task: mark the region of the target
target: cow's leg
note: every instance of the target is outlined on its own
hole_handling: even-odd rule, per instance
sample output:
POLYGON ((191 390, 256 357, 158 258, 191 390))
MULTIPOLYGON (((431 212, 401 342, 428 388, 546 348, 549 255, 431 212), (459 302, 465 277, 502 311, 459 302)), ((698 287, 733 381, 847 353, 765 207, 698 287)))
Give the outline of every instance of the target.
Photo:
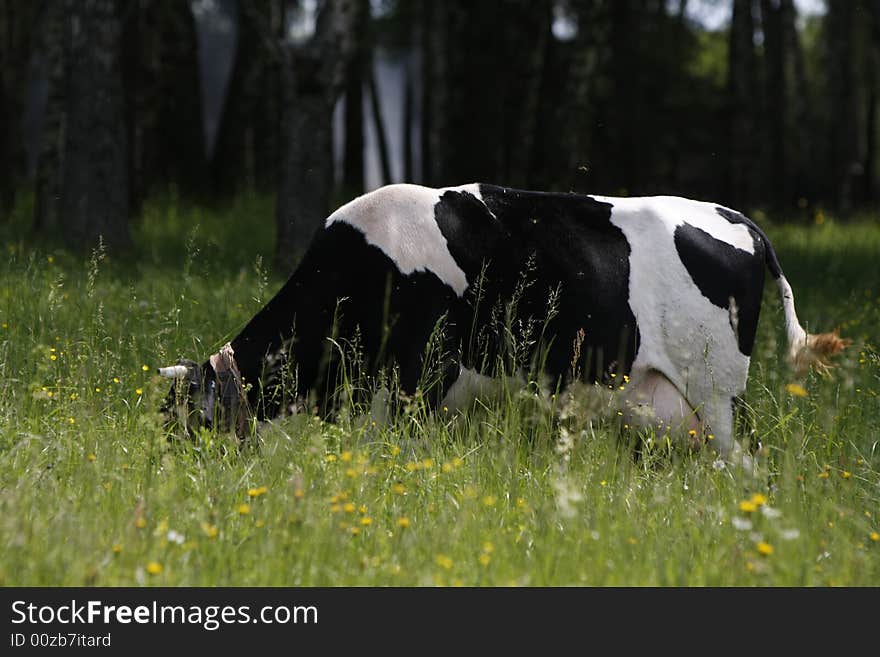
POLYGON ((697 448, 702 444, 703 427, 700 417, 687 400, 665 375, 656 370, 650 369, 641 374, 634 373, 631 384, 624 393, 622 408, 624 423, 631 427, 639 429, 652 429, 659 434, 668 434, 672 437, 684 439, 690 448, 697 448))

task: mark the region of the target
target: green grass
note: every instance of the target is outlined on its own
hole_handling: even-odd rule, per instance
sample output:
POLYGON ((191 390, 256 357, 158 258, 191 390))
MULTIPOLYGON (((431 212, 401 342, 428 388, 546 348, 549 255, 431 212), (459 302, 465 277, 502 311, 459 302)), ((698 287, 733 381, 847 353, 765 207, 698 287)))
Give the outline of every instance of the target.
POLYGON ((839 327, 856 341, 831 378, 808 375, 802 397, 783 363, 782 317, 775 291, 768 286, 740 435, 757 445, 758 474, 713 467, 711 454, 688 455, 657 450, 636 461, 585 399, 555 402, 576 412, 562 423, 554 419, 553 401, 516 393, 462 418, 432 417, 416 402, 383 428, 346 416, 336 425, 299 415, 261 426, 256 444, 239 450, 230 436, 204 435, 196 442, 168 441, 156 411, 168 387, 153 371, 182 355, 203 358, 229 339, 282 283, 266 273, 272 250, 271 204, 253 197, 224 213, 187 208, 172 200, 149 204, 135 230, 138 252, 131 257, 96 251, 88 258, 20 239, 16 218, 0 230, 5 257, 0 279, 0 585, 576 585, 769 586, 880 585, 880 354, 880 225, 875 221, 768 227, 795 292, 800 317, 813 331, 839 327))

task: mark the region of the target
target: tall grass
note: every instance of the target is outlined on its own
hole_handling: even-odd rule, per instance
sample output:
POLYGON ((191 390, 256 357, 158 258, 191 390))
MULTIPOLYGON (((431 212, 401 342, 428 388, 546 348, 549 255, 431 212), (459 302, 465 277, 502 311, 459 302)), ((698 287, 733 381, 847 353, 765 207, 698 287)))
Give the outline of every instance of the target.
POLYGON ((271 211, 266 199, 249 198, 225 213, 186 207, 171 198, 150 203, 136 227, 137 254, 123 256, 99 247, 83 257, 23 239, 15 219, 0 231, 7 256, 0 273, 0 585, 777 585, 880 585, 880 354, 880 225, 875 221, 768 227, 793 288, 801 318, 814 331, 836 327, 855 340, 832 377, 795 380, 783 364, 784 342, 780 304, 768 286, 739 436, 756 450, 757 472, 713 467, 713 456, 647 448, 638 460, 599 411, 603 399, 587 390, 555 399, 512 388, 466 415, 430 414, 415 397, 385 424, 374 424, 355 406, 332 425, 302 414, 260 426, 254 443, 240 449, 232 436, 203 433, 195 440, 169 440, 157 412, 168 385, 152 372, 182 354, 201 360, 232 336, 283 282, 266 273, 271 259, 271 211))

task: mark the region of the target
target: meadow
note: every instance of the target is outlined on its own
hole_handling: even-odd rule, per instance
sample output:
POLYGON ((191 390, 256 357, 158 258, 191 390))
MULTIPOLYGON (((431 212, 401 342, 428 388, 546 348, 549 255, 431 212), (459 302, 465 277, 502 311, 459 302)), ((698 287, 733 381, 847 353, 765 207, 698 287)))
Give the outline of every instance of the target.
POLYGON ((303 414, 259 426, 255 439, 241 448, 230 435, 203 433, 194 440, 169 439, 158 410, 169 386, 154 371, 183 355, 201 360, 233 336, 284 282, 271 274, 272 207, 268 198, 244 197, 223 212, 187 206, 170 197, 150 202, 134 227, 136 252, 75 255, 25 235, 26 207, 0 228, 4 257, 0 270, 0 586, 438 586, 879 586, 880 571, 880 222, 870 217, 844 222, 818 214, 808 222, 778 223, 756 216, 770 236, 793 288, 801 321, 812 331, 834 329, 855 340, 831 375, 795 378, 785 364, 782 314, 775 288, 768 283, 739 436, 755 450, 756 471, 717 466, 710 451, 690 455, 658 444, 637 458, 590 393, 553 398, 516 389, 465 416, 433 415, 416 398, 384 427, 360 421, 354 408, 331 424, 303 414))

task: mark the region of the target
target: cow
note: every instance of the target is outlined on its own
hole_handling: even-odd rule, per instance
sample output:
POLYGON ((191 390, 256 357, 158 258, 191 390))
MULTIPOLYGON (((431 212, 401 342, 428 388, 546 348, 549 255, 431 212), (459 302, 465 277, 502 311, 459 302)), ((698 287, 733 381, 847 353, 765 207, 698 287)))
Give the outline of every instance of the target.
POLYGON ((291 407, 291 400, 313 399, 319 413, 331 413, 331 394, 341 367, 337 347, 346 339, 355 341, 367 370, 375 374, 393 367, 401 391, 413 395, 423 383, 429 351, 438 354, 436 383, 428 404, 449 411, 463 410, 496 378, 536 366, 557 390, 576 379, 593 382, 626 381, 620 405, 624 419, 640 427, 677 428, 701 443, 706 436, 722 458, 729 458, 735 447, 733 431, 734 402, 744 393, 755 340, 767 268, 781 295, 790 360, 796 370, 831 367, 828 359, 850 343, 836 333, 808 334, 797 318, 792 291, 768 237, 751 219, 723 205, 671 196, 613 198, 605 196, 529 191, 476 183, 436 189, 410 184, 391 184, 354 199, 327 216, 290 279, 229 343, 201 364, 184 360, 159 372, 175 379, 164 411, 190 427, 214 427, 217 417, 243 437, 248 420, 273 418, 291 407))

